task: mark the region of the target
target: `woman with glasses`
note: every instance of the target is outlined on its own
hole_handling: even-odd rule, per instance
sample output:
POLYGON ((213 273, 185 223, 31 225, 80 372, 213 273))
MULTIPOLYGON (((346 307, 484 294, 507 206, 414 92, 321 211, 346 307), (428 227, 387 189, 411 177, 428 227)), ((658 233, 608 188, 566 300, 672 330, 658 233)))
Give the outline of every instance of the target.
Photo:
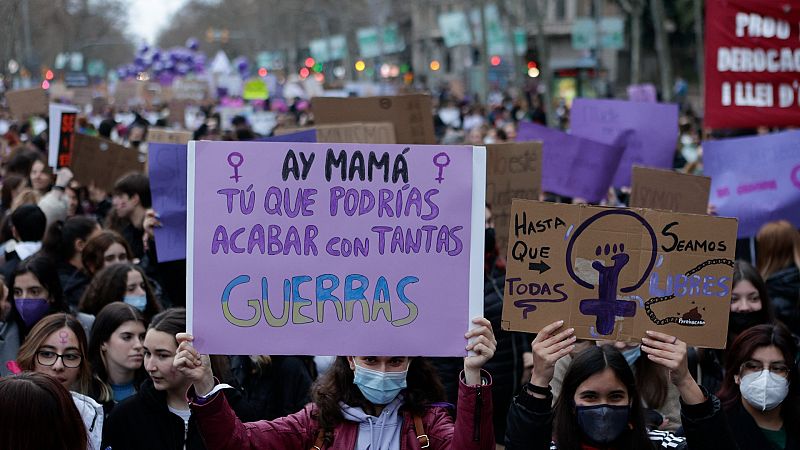
POLYGON ((690 444, 699 448, 737 448, 742 450, 771 449, 800 450, 800 389, 798 385, 797 348, 791 333, 782 325, 765 324, 753 327, 744 331, 737 337, 729 351, 726 363, 726 372, 719 395, 719 401, 683 409, 685 430, 690 444), (716 429, 719 433, 707 433, 702 430, 716 429))
POLYGON ((99 449, 102 435, 103 417, 102 406, 86 395, 88 393, 92 376, 92 372, 86 355, 87 343, 85 332, 80 322, 68 313, 56 313, 43 318, 36 323, 20 347, 16 363, 21 370, 41 373, 51 376, 72 394, 73 401, 81 414, 89 437, 88 449, 99 449))

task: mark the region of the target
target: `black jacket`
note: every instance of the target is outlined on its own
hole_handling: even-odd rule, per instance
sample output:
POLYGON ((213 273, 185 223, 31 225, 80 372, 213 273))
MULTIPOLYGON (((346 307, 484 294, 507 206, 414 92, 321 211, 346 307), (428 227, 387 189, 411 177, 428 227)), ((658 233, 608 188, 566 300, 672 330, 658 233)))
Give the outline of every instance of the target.
MULTIPOLYGON (((114 450, 143 450, 147 449, 172 450, 205 450, 206 448, 193 416, 189 421, 188 432, 184 432, 184 423, 182 419, 169 411, 167 404, 167 393, 155 389, 152 380, 148 378, 142 385, 139 392, 116 405, 104 423, 102 448, 114 450)), ((227 389, 225 394, 235 412, 241 398, 236 391, 227 389)))
MULTIPOLYGON (((705 403, 690 406, 682 404, 682 423, 689 443, 692 448, 715 450, 780 450, 771 445, 752 417, 744 408, 741 403, 730 409, 723 409, 717 397, 711 396, 705 403)), ((800 450, 800 431, 795 424, 784 423, 784 427, 787 432, 787 438, 785 450, 800 450)))
POLYGON ((310 388, 313 381, 313 376, 303 357, 295 356, 272 356, 270 365, 259 373, 255 371, 254 364, 248 356, 232 356, 231 361, 231 370, 236 380, 236 384, 241 387, 242 399, 239 406, 240 410, 247 413, 254 420, 272 420, 292 414, 301 410, 310 400, 310 388))
POLYGON ((60 262, 58 266, 58 273, 64 296, 64 300, 72 310, 77 311, 79 302, 91 280, 84 272, 68 263, 64 262, 60 262))
POLYGON ((787 325, 792 332, 796 334, 800 334, 800 270, 793 265, 773 274, 765 280, 768 295, 775 311, 776 317, 787 325))

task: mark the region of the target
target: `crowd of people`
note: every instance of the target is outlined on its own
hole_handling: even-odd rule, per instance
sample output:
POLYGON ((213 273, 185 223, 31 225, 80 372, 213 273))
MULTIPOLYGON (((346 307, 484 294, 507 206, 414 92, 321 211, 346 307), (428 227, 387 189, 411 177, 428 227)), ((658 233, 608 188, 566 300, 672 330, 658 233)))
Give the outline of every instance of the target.
MULTIPOLYGON (((152 230, 159 225, 158 212, 153 210, 147 174, 134 172, 119 178, 111 192, 78 183, 66 167, 54 173, 47 165, 47 134, 24 122, 12 124, 4 137, 10 147, 2 162, 0 298, 0 449, 321 449, 391 450, 424 448, 441 449, 628 449, 664 448, 731 449, 800 449, 800 394, 797 337, 800 332, 800 233, 789 221, 768 222, 755 237, 755 255, 743 253, 735 264, 727 347, 723 350, 692 348, 673 336, 651 331, 640 343, 578 340, 563 321, 553 323, 534 336, 500 329, 505 271, 504 251, 495 246, 491 211, 487 205, 484 278, 484 317, 477 317, 465 335, 472 357, 451 359, 408 356, 318 355, 200 355, 192 345, 193 336, 186 334, 185 261, 162 263, 158 259, 152 230)), ((519 120, 546 121, 545 111, 536 96, 524 102, 500 95, 493 105, 456 103, 445 95, 438 98, 433 116, 439 142, 479 144, 514 141, 519 120)), ((96 117, 81 117, 80 133, 96 134, 140 148, 147 140, 148 121, 141 110, 130 123, 118 124, 111 109, 96 117)), ((204 109, 205 120, 193 131, 195 139, 251 140, 257 137, 243 116, 227 126, 212 106, 204 109)), ((690 113, 683 117, 675 167, 692 173, 703 170, 698 127, 690 113)), ((313 123, 313 108, 298 100, 279 119, 280 128, 313 123)), ((626 192, 610 190, 607 205, 625 205, 626 192)), ((549 201, 573 201, 550 194, 549 201)))

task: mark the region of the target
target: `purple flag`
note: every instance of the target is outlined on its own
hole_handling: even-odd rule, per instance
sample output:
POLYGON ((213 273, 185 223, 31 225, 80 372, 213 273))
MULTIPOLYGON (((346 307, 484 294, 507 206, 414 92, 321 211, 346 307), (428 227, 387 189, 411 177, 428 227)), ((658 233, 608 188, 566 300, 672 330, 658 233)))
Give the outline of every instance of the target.
POLYGON ((790 131, 760 136, 709 141, 703 142, 704 173, 712 178, 710 202, 715 206, 719 215, 739 218, 739 237, 753 237, 766 222, 784 219, 800 228, 800 131, 790 131))
POLYGON ((566 196, 583 198, 590 202, 597 202, 606 197, 613 175, 622 156, 623 148, 619 146, 611 146, 568 134, 530 122, 520 122, 517 137, 518 142, 538 140, 543 142, 542 187, 544 191, 566 196))
POLYGON ((676 104, 636 102, 618 100, 592 99, 577 98, 573 101, 570 117, 571 134, 611 145, 624 145, 625 151, 613 179, 613 187, 630 186, 633 165, 668 169, 672 167, 678 136, 678 108, 676 104))
POLYGON ((189 144, 187 294, 188 327, 199 351, 215 354, 314 354, 464 356, 469 319, 483 309, 483 224, 485 220, 485 148, 460 146, 227 142, 194 141, 189 144))
POLYGON ((148 158, 149 176, 153 209, 159 214, 162 227, 155 228, 155 236, 157 256, 160 262, 186 259, 186 185, 187 175, 186 171, 187 149, 186 145, 150 142, 148 146, 148 158))

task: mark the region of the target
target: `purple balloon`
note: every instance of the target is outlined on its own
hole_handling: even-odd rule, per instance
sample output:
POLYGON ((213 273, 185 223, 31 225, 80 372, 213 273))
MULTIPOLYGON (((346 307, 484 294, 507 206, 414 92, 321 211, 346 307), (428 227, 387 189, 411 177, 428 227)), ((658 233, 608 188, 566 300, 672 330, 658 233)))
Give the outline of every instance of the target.
POLYGON ((142 43, 144 44, 141 44, 138 50, 139 53, 142 54, 146 53, 149 49, 149 47, 146 43, 142 43))
POLYGON ((180 63, 175 66, 175 70, 178 74, 182 75, 186 75, 189 71, 189 67, 190 68, 187 64, 183 63, 180 63))
POLYGON ((164 69, 164 65, 163 63, 159 61, 155 61, 152 65, 152 69, 157 72, 158 72, 164 69))
POLYGON ((154 49, 151 56, 152 61, 159 61, 161 57, 161 53, 159 49, 154 49))
POLYGON ((194 37, 187 39, 186 43, 186 47, 192 51, 196 51, 199 47, 199 42, 194 37))

